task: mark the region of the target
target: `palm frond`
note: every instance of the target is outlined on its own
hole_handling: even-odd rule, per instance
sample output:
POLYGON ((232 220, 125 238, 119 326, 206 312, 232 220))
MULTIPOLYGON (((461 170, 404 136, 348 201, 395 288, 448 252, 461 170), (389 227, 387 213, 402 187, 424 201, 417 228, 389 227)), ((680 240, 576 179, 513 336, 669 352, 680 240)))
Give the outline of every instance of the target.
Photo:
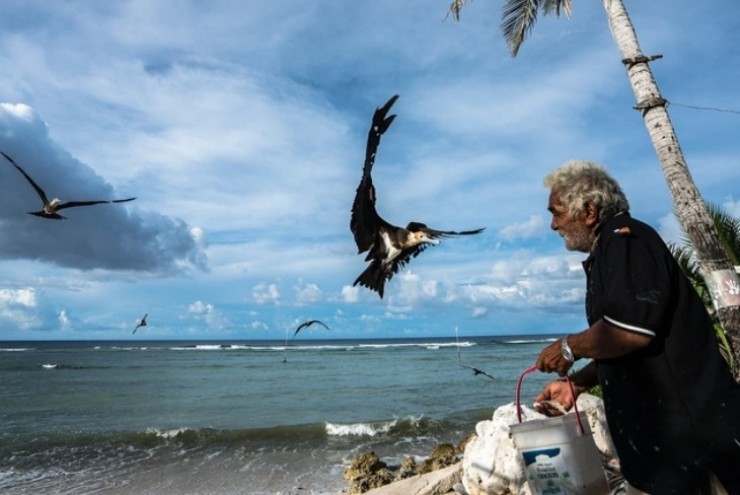
POLYGON ((722 244, 728 256, 735 266, 740 264, 740 218, 734 218, 716 205, 709 203, 707 207, 716 227, 722 244))
POLYGON ((502 22, 501 27, 509 50, 513 57, 517 55, 520 47, 526 36, 532 28, 537 18, 540 0, 507 0, 503 7, 502 22))
POLYGON ((723 356, 730 366, 731 370, 734 366, 734 355, 732 351, 732 348, 727 338, 723 328, 721 324, 717 321, 714 325, 716 335, 717 335, 720 345, 720 350, 723 356))
MULTIPOLYGON (((740 218, 733 217, 727 213, 720 207, 712 203, 706 203, 706 207, 708 212, 712 218, 721 243, 725 250, 731 262, 735 265, 740 265, 740 218)), ((685 230, 682 225, 681 241, 688 247, 693 248, 692 243, 685 230)), ((674 211, 674 215, 680 220, 678 213, 674 211)))
POLYGON ((554 10, 557 16, 560 17, 561 10, 565 13, 566 17, 570 17, 572 10, 572 4, 571 0, 544 0, 542 7, 543 12, 546 14, 550 14, 554 10))
POLYGON ((693 249, 689 246, 680 246, 673 243, 668 243, 668 247, 671 253, 681 268, 684 273, 695 286, 699 280, 703 283, 702 277, 695 261, 695 254, 693 249))
POLYGON ((452 0, 452 1, 447 13, 447 16, 452 15, 456 21, 460 21, 460 13, 463 7, 467 0, 452 0))

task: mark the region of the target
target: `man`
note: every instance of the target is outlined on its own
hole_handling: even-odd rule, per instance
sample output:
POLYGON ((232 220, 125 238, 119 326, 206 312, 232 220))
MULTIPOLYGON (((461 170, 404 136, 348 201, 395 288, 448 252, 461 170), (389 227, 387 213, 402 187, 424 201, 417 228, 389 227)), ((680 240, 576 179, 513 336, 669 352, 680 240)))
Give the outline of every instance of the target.
MULTIPOLYGON (((709 493, 709 472, 714 473, 730 494, 740 494, 740 390, 721 354, 711 321, 703 304, 662 240, 654 229, 630 216, 628 202, 618 183, 599 165, 592 162, 575 161, 566 163, 545 178, 545 184, 550 190, 548 209, 552 215, 551 227, 563 237, 567 249, 590 253, 584 264, 587 280, 586 307, 589 328, 556 341, 540 353, 536 363, 539 370, 564 376, 577 359, 586 358, 593 360, 571 376, 577 394, 597 384, 602 388, 607 420, 625 478, 635 488, 654 495, 709 493)), ((548 384, 536 398, 544 414, 556 414, 545 401, 555 401, 569 409, 574 402, 566 382, 559 380, 548 384)))

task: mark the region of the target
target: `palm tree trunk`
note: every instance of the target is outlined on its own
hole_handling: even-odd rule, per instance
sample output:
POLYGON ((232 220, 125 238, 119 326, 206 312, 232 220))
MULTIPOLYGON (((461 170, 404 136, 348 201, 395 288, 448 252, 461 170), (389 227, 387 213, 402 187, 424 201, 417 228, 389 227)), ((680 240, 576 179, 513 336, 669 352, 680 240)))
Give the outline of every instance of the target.
POLYGON ((718 311, 718 315, 732 348, 734 359, 733 376, 740 383, 740 280, 727 254, 722 247, 716 227, 690 174, 663 99, 647 63, 658 57, 645 57, 642 53, 631 21, 621 0, 603 0, 612 34, 622 55, 628 77, 637 101, 636 109, 640 110, 658 157, 674 202, 675 209, 686 233, 695 249, 699 269, 710 287, 713 302, 718 311))

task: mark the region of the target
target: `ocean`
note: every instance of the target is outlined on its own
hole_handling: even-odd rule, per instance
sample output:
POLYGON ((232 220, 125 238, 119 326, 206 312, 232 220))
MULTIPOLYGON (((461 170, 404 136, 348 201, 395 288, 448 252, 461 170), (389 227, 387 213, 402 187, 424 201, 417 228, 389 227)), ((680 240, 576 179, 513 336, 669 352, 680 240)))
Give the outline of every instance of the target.
MULTIPOLYGON (((242 341, 66 341, 0 342, 0 494, 105 494, 334 495, 349 488, 342 475, 353 457, 372 450, 386 463, 397 465, 412 456, 421 461, 441 442, 457 443, 475 430, 476 422, 490 418, 496 407, 513 402, 517 377, 555 336, 342 340, 242 341), (474 374, 473 367, 487 374, 474 374)), ((536 373, 523 380, 522 401, 530 405, 535 395, 552 376, 536 373)))

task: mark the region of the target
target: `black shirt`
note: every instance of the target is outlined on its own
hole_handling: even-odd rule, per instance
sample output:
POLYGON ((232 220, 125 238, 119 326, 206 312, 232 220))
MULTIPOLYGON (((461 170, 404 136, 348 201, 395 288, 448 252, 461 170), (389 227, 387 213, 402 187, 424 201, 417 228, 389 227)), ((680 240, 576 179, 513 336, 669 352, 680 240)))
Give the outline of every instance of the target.
POLYGON ((652 486, 650 480, 664 470, 663 465, 687 467, 704 463, 708 452, 720 437, 730 438, 740 432, 740 388, 733 379, 728 365, 721 356, 712 323, 704 305, 655 230, 623 212, 602 224, 594 250, 584 264, 587 275, 586 311, 590 326, 601 318, 626 332, 637 332, 653 338, 647 347, 621 357, 596 361, 597 373, 604 397, 607 419, 625 477, 634 485, 645 490, 652 486))

